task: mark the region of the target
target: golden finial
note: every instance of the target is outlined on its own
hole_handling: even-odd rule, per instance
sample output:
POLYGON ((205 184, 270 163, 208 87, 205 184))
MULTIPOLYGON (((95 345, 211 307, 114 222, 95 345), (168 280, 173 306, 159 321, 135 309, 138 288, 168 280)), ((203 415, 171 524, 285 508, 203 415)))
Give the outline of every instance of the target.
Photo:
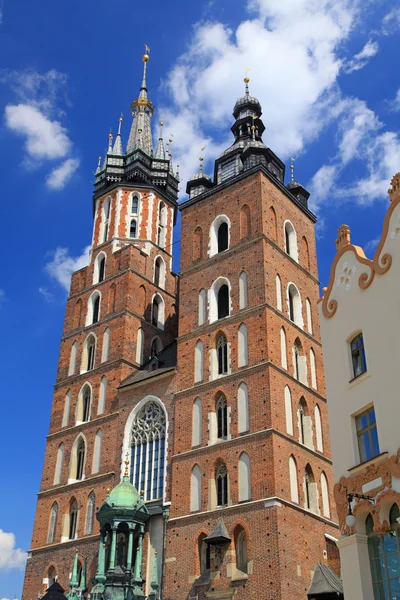
POLYGON ((129 454, 127 451, 125 461, 125 471, 124 476, 127 477, 129 476, 129 454))
POLYGON ((150 47, 149 47, 145 44, 144 43, 145 51, 145 52, 142 57, 143 62, 148 62, 149 60, 150 47))
POLYGON ((106 491, 108 495, 111 491, 111 489, 109 486, 106 490, 106 491))
POLYGON ((76 552, 78 555, 79 551, 77 547, 75 550, 75 554, 76 552))
POLYGON ((294 181, 294 164, 295 158, 292 157, 291 160, 292 161, 290 166, 291 174, 291 181, 294 181))
POLYGON ((251 69, 249 68, 247 68, 245 69, 246 73, 244 80, 244 81, 246 85, 246 88, 250 80, 248 76, 248 72, 249 73, 251 69))
POLYGON ((140 492, 140 495, 143 496, 144 496, 144 492, 143 488, 140 492))
POLYGON ((124 116, 122 112, 121 111, 119 120, 121 123, 123 119, 123 115, 124 116))
POLYGON ((110 140, 114 139, 113 138, 112 134, 112 130, 110 127, 110 132, 108 137, 109 137, 110 140))

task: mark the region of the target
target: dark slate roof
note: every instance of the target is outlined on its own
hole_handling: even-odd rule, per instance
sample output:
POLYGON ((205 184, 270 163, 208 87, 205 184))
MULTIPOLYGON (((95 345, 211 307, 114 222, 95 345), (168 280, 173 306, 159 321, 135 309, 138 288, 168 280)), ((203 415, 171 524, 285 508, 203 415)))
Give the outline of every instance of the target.
POLYGON ((231 542, 231 538, 229 535, 223 520, 221 518, 217 525, 214 529, 210 535, 203 539, 205 543, 212 544, 223 544, 231 542))
POLYGON ((65 595, 64 594, 64 590, 58 582, 54 582, 47 590, 46 593, 43 597, 44 600, 67 600, 65 595))
POLYGON ((162 350, 157 356, 152 358, 143 365, 141 369, 136 371, 121 382, 119 388, 125 387, 154 377, 166 372, 173 370, 177 364, 177 347, 176 340, 162 350))
POLYGON ((327 565, 317 562, 311 586, 308 592, 308 597, 313 597, 319 595, 336 593, 343 596, 343 584, 335 573, 327 565))

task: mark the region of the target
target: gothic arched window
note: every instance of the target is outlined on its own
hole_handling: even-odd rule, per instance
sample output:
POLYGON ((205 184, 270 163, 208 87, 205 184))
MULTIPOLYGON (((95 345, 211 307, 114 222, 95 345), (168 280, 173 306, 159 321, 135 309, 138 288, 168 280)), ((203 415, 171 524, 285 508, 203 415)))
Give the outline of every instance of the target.
POLYGON ((90 416, 91 398, 91 391, 89 386, 86 386, 83 393, 83 400, 82 421, 85 422, 89 421, 90 416))
POLYGON ((228 231, 228 226, 227 222, 222 222, 219 227, 217 233, 217 241, 218 253, 228 249, 228 242, 229 238, 228 231))
POLYGON ((217 350, 218 370, 218 374, 226 374, 228 371, 228 350, 226 337, 222 333, 219 337, 217 341, 217 350))
POLYGON ((163 409, 159 403, 154 401, 148 401, 137 414, 134 420, 132 428, 131 437, 132 456, 131 457, 131 477, 133 485, 139 490, 143 490, 145 500, 153 500, 163 497, 164 482, 165 444, 166 416, 163 409))
POLYGON ((93 530, 94 519, 95 513, 95 495, 93 491, 89 494, 87 505, 86 519, 85 530, 85 534, 91 534, 93 530))
POLYGON ((238 528, 238 530, 235 534, 235 545, 236 565, 237 569, 243 573, 247 573, 248 564, 247 553, 247 537, 245 532, 242 528, 238 528))
POLYGON ((77 536, 77 524, 78 510, 78 506, 76 500, 72 500, 70 505, 69 518, 69 534, 68 539, 72 540, 76 538, 77 536))
POLYGON ((104 280, 105 274, 105 258, 106 257, 102 256, 99 261, 98 266, 98 282, 102 282, 104 280))
POLYGON ((58 506, 57 502, 54 502, 51 509, 50 519, 49 526, 47 542, 49 543, 53 543, 55 539, 56 528, 57 524, 58 512, 58 506))
POLYGON ((131 205, 131 214, 136 215, 138 214, 138 210, 139 200, 137 196, 133 196, 132 198, 131 205))
POLYGON ((226 439, 228 434, 228 420, 227 403, 226 398, 222 393, 218 398, 216 403, 217 425, 217 437, 220 439, 226 439))
POLYGON ((83 476, 83 472, 85 459, 85 444, 83 438, 80 438, 78 444, 76 452, 77 452, 76 469, 76 480, 81 480, 83 476))
POLYGON ((218 468, 216 472, 216 476, 217 500, 217 506, 226 506, 228 503, 228 477, 226 465, 222 463, 218 468))
POLYGON ((130 223, 130 226, 129 237, 133 239, 136 238, 137 230, 137 224, 136 219, 132 219, 130 223))
POLYGON ((224 284, 220 287, 217 297, 218 313, 218 319, 221 319, 225 317, 229 316, 229 290, 228 285, 224 284))

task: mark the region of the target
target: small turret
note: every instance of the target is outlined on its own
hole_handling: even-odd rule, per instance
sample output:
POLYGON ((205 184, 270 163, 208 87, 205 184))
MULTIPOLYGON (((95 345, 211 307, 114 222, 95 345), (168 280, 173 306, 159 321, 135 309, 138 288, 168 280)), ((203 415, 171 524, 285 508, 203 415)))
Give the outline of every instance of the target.
POLYGON ((299 200, 304 207, 308 208, 308 199, 310 194, 299 182, 294 179, 294 158, 292 158, 292 162, 290 166, 291 174, 291 181, 287 184, 287 188, 292 194, 294 196, 299 200))
POLYGON ((121 135, 122 117, 122 113, 119 119, 119 121, 118 132, 115 141, 112 153, 117 156, 122 156, 123 152, 122 141, 121 135))
MULTIPOLYGON (((211 177, 203 172, 203 156, 199 156, 199 172, 194 174, 188 182, 187 181, 186 192, 189 196, 191 198, 198 196, 209 189, 214 185, 211 177)), ((204 146, 201 150, 202 152, 205 148, 204 146)))
POLYGON ((162 133, 163 125, 163 121, 161 120, 159 124, 160 125, 160 129, 159 138, 156 150, 155 157, 157 159, 165 160, 166 156, 164 148, 163 137, 162 133))

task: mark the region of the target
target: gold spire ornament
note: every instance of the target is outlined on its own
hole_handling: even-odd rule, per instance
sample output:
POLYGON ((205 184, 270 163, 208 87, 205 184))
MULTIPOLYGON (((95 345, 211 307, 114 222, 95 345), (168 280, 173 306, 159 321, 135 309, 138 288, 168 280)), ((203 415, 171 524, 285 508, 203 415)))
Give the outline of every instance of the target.
POLYGON ((292 157, 291 160, 292 161, 290 166, 291 176, 291 180, 293 183, 294 179, 294 164, 295 158, 292 157))
POLYGON ((125 471, 124 476, 127 477, 129 476, 129 454, 127 451, 126 455, 125 464, 125 471))

